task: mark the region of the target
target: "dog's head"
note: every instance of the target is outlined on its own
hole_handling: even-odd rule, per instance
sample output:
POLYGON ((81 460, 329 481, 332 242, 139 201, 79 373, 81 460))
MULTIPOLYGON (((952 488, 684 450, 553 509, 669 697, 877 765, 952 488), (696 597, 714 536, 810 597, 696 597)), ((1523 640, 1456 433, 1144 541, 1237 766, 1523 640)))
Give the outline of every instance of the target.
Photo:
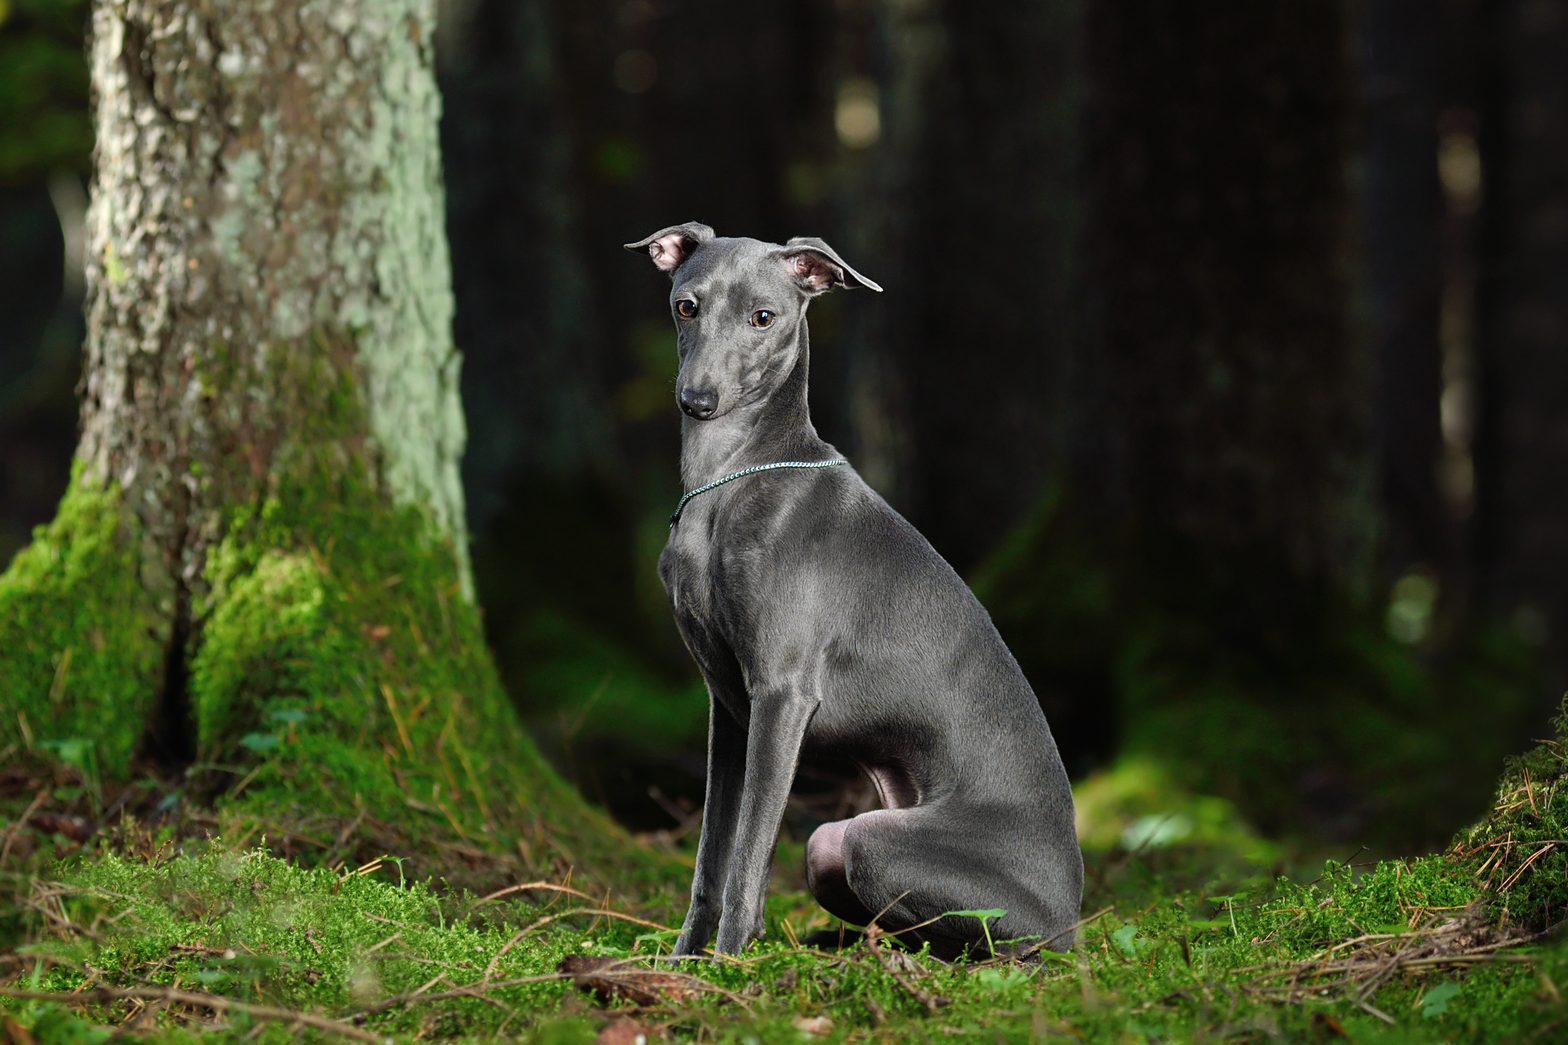
POLYGON ((680 365, 676 384, 678 404, 687 415, 698 420, 714 420, 741 405, 765 399, 793 369, 800 349, 799 331, 809 300, 836 287, 883 289, 847 265, 830 246, 818 238, 795 237, 783 245, 746 238, 721 238, 707 225, 691 222, 663 229, 638 242, 626 244, 627 250, 648 252, 656 267, 672 275, 670 306, 676 323, 680 365))

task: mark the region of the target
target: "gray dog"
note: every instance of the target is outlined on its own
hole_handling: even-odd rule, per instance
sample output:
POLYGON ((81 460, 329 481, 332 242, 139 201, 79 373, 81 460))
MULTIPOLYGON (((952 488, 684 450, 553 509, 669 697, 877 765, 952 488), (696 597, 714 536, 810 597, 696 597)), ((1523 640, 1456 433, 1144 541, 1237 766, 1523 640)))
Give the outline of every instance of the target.
POLYGON ((708 226, 687 222, 628 245, 670 274, 680 363, 676 393, 683 412, 681 470, 686 488, 658 565, 680 632, 710 692, 708 778, 691 902, 674 954, 699 955, 717 931, 716 951, 733 955, 761 936, 770 864, 792 781, 801 758, 859 767, 873 780, 885 807, 817 828, 807 843, 807 877, 810 890, 825 909, 852 925, 875 925, 947 955, 991 949, 1070 948, 1081 897, 1083 872, 1069 781, 1037 699, 984 609, 948 563, 817 434, 809 417, 807 304, 833 287, 880 289, 818 239, 797 238, 781 245, 744 238, 717 238, 708 226), (950 912, 1005 910, 987 919, 950 912))

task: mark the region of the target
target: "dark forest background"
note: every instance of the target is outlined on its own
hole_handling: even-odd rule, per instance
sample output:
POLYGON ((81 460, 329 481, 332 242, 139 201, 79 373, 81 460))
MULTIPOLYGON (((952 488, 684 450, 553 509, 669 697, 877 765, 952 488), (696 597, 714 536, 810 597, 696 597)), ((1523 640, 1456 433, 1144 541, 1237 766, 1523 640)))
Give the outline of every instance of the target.
MULTIPOLYGON (((449 224, 470 436, 465 468, 479 597, 508 688, 551 755, 586 791, 636 827, 668 827, 700 803, 705 700, 677 639, 653 567, 679 487, 672 339, 661 278, 618 246, 676 221, 702 220, 728 236, 821 235, 888 293, 830 296, 813 305, 816 424, 976 587, 1039 692, 1070 768, 1079 779, 1154 760, 1183 788, 1230 797, 1264 830, 1414 847, 1440 840, 1483 810, 1500 759, 1545 731, 1568 679, 1568 12, 1557 0, 1376 0, 1339 4, 940 3, 935 0, 803 0, 784 6, 705 0, 447 0, 439 40, 449 224)), ((0 563, 50 516, 70 474, 82 327, 81 229, 91 147, 81 1, 0 1, 0 563)))

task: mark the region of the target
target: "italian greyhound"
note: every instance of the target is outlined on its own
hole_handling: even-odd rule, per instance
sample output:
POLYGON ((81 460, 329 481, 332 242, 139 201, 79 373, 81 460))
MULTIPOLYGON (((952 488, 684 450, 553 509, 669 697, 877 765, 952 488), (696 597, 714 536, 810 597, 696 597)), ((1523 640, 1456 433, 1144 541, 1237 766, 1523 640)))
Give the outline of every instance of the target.
POLYGON ((681 636, 707 683, 710 708, 706 795, 690 905, 674 954, 739 953, 761 935, 771 861, 795 772, 802 757, 860 769, 872 779, 885 807, 819 827, 807 841, 807 882, 818 903, 848 924, 877 927, 946 956, 1070 948, 1081 901, 1083 871, 1068 777, 1038 700, 983 607, 950 565, 823 440, 809 417, 807 305, 830 288, 882 288, 850 267, 820 238, 795 238, 782 245, 745 238, 717 238, 709 226, 693 222, 667 228, 626 247, 647 254, 674 280, 670 300, 680 353, 676 396, 682 413, 681 470, 685 490, 658 565, 681 636))

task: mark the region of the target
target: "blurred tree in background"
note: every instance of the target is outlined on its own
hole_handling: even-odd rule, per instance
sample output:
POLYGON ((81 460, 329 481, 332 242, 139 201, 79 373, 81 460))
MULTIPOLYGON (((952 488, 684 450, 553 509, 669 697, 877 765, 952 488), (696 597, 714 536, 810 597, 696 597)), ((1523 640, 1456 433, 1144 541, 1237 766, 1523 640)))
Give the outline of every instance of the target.
POLYGON ((1478 239, 1476 425, 1473 453, 1475 493, 1475 563, 1484 606, 1507 615, 1524 634, 1549 650, 1556 682, 1568 666, 1568 490, 1568 310, 1568 80, 1563 75, 1562 56, 1568 43, 1568 12, 1562 5, 1529 0, 1497 0, 1479 5, 1472 25, 1483 49, 1480 61, 1480 161, 1484 191, 1478 239))
POLYGON ((0 557, 7 558, 24 543, 31 527, 51 515, 68 470, 76 415, 73 387, 77 377, 83 332, 81 247, 86 201, 85 180, 93 138, 88 116, 88 80, 83 44, 88 0, 10 0, 0 5, 0 243, 4 244, 0 282, 0 557))
MULTIPOLYGON (((660 288, 617 245, 671 221, 701 219, 727 235, 823 235, 890 292, 815 306, 817 424, 979 588, 1036 687, 1076 774, 1138 756, 1165 760, 1185 784, 1238 798, 1269 827, 1334 834, 1442 835, 1480 806, 1497 759, 1541 727, 1564 687, 1568 522, 1562 484, 1568 339, 1562 50, 1568 14, 1545 0, 1371 0, 1359 6, 1214 11, 1058 0, 1017 9, 933 0, 815 0, 763 10, 711 0, 442 0, 436 49, 462 386, 471 437, 463 466, 478 591, 504 682, 554 758, 596 797, 636 824, 668 823, 662 803, 699 794, 703 699, 671 626, 652 566, 678 486, 671 341, 660 288)), ((6 250, 0 330, 0 552, 15 549, 67 482, 76 304, 61 258, 74 255, 71 181, 85 170, 84 5, 11 2, 0 18, 0 129, 6 250)))

